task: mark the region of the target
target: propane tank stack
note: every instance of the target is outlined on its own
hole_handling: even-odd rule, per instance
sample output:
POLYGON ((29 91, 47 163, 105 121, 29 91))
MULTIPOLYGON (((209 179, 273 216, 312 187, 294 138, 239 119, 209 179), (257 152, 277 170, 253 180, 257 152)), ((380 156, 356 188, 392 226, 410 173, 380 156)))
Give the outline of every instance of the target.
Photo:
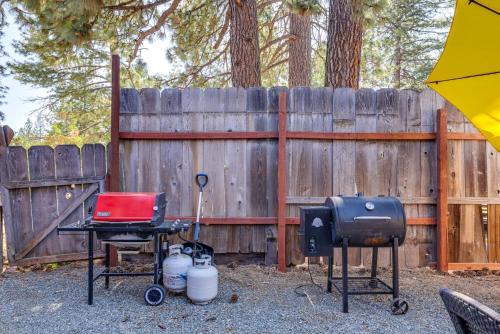
POLYGON ((218 271, 212 264, 212 256, 204 254, 193 257, 184 253, 184 249, 183 245, 177 244, 169 247, 169 256, 163 262, 163 284, 168 291, 175 293, 181 293, 187 291, 187 296, 193 304, 201 305, 205 305, 209 303, 217 296, 218 290, 218 271))

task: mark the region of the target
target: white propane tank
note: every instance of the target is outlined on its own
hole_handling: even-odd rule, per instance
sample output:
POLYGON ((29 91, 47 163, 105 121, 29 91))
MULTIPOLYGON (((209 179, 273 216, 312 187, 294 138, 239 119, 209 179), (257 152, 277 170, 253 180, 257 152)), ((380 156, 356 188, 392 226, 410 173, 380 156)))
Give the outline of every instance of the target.
POLYGON ((187 283, 186 281, 188 269, 193 266, 191 257, 187 255, 181 253, 183 246, 181 245, 173 245, 169 247, 169 255, 163 262, 163 284, 168 290, 176 293, 185 291, 187 283))
POLYGON ((212 301, 216 296, 218 292, 218 272, 216 268, 210 265, 211 261, 211 256, 204 256, 201 258, 194 258, 194 266, 189 269, 187 275, 187 296, 194 304, 205 305, 212 301))

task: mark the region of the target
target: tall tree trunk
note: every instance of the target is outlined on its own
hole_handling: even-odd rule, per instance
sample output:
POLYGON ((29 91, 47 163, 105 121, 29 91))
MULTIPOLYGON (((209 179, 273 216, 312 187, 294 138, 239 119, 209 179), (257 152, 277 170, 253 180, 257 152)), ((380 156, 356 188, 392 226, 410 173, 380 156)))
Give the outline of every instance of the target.
POLYGON ((328 35, 327 40, 327 48, 325 70, 325 86, 334 88, 339 87, 359 88, 360 67, 362 40, 363 25, 362 8, 362 0, 330 0, 329 5, 328 35))
POLYGON ((255 0, 229 0, 229 8, 231 17, 230 26, 230 43, 231 65, 231 73, 232 83, 234 87, 249 87, 261 85, 260 66, 260 55, 258 35, 257 13, 255 0))
POLYGON ((401 88, 402 60, 401 38, 399 35, 396 39, 396 45, 393 62, 394 60, 394 67, 393 78, 392 78, 394 88, 399 89, 401 88))
POLYGON ((310 15, 301 15, 293 13, 290 13, 289 17, 290 21, 290 34, 292 35, 288 42, 289 52, 288 85, 289 87, 300 86, 309 86, 311 81, 312 68, 311 61, 311 19, 310 15))

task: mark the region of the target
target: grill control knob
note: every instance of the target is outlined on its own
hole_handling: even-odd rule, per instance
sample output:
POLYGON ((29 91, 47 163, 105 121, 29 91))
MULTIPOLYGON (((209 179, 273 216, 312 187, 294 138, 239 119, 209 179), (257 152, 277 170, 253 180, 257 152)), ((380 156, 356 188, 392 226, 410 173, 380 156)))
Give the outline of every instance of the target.
POLYGON ((375 206, 373 202, 368 202, 365 204, 365 208, 370 211, 374 210, 375 206))

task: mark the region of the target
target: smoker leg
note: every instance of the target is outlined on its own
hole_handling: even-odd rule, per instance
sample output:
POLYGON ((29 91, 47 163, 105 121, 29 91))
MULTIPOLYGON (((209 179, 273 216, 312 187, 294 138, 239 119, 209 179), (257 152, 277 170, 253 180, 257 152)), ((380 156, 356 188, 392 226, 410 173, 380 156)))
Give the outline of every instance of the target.
POLYGON ((94 281, 93 268, 93 244, 94 232, 89 230, 88 235, 88 305, 92 305, 93 303, 93 285, 94 281))
POLYGON ((393 267, 393 299, 395 300, 399 298, 399 270, 398 251, 399 243, 398 238, 394 238, 393 243, 392 261, 393 267))
POLYGON ((348 287, 348 238, 343 238, 342 247, 342 293, 343 309, 343 313, 348 313, 348 292, 349 294, 348 287))
MULTIPOLYGON (((109 273, 110 265, 110 247, 109 243, 106 243, 105 246, 105 272, 108 273, 109 273)), ((109 288, 109 284, 110 278, 109 276, 105 276, 105 288, 107 289, 109 288)))
POLYGON ((376 288, 378 284, 377 279, 376 281, 377 273, 378 251, 378 247, 373 247, 372 254, 371 274, 371 279, 369 283, 369 286, 373 288, 376 288))
POLYGON ((392 261, 393 263, 393 300, 391 310, 394 315, 403 315, 407 313, 409 307, 407 302, 399 298, 399 269, 398 252, 399 242, 398 238, 394 238, 393 243, 392 261))
POLYGON ((159 235, 157 232, 154 235, 154 284, 158 284, 159 280, 159 264, 161 248, 161 247, 159 235))
POLYGON ((331 255, 328 258, 328 271, 327 288, 327 292, 331 293, 332 291, 332 286, 333 268, 333 247, 331 255))

